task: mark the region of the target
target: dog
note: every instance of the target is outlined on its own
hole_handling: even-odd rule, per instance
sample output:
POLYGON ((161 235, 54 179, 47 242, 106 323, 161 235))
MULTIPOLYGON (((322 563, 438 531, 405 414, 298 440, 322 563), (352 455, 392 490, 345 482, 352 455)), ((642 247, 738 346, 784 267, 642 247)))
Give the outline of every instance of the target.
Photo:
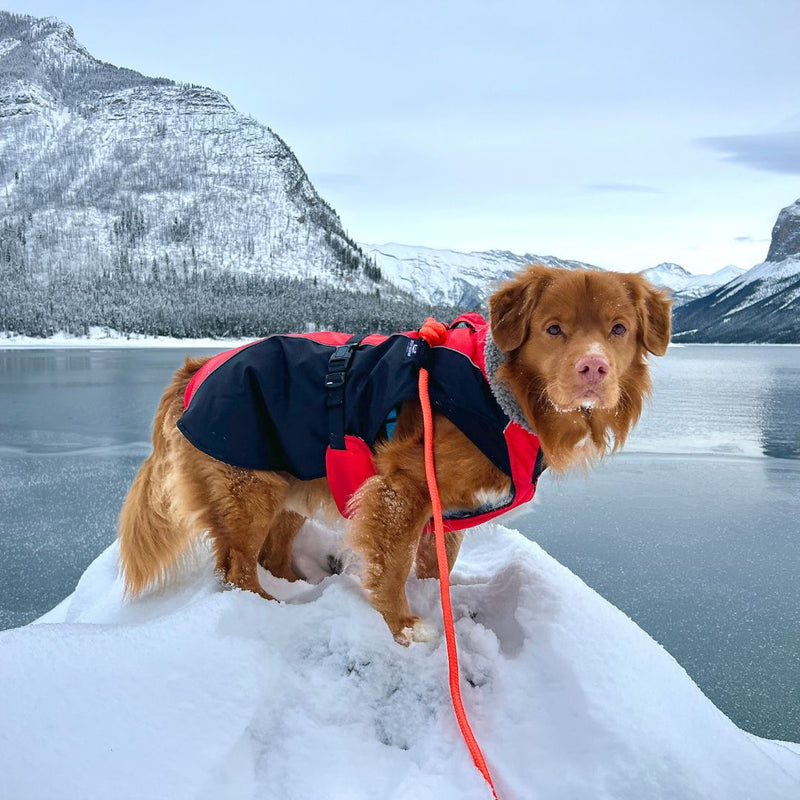
MULTIPOLYGON (((458 335, 482 337, 479 355, 452 355, 471 370, 472 387, 492 411, 482 411, 473 435, 443 401, 434 404, 434 452, 443 508, 456 514, 472 508, 476 520, 488 504, 518 493, 546 467, 560 474, 576 467, 588 467, 623 445, 651 390, 647 357, 665 355, 670 339, 671 299, 639 275, 591 270, 563 270, 533 264, 499 287, 489 298, 489 323, 458 335), (530 456, 523 480, 479 444, 486 419, 493 413, 506 439, 511 428, 524 438, 530 456)), ((294 475, 282 460, 227 463, 214 444, 192 443, 189 413, 205 385, 197 381, 219 362, 188 358, 161 398, 153 428, 153 451, 135 478, 120 514, 120 557, 128 596, 134 597, 171 577, 192 543, 206 534, 212 543, 220 576, 229 584, 270 598, 258 581, 257 564, 287 581, 298 579, 292 567, 292 540, 308 517, 332 507, 332 477, 296 469, 294 475)), ((372 606, 382 615, 395 640, 405 646, 425 636, 425 626, 410 610, 404 587, 413 566, 421 579, 438 575, 433 537, 423 533, 432 513, 424 469, 421 408, 417 398, 403 396, 391 436, 386 426, 364 447, 374 467, 341 510, 350 517, 347 537, 363 564, 362 579, 372 606)), ((288 367, 269 371, 261 391, 291 398, 294 390, 281 385, 286 368, 299 368, 292 356, 299 339, 277 338, 288 367)), ((452 571, 466 526, 452 525, 447 535, 447 564, 452 571)), ((357 343, 348 350, 339 344, 328 347, 344 363, 357 343)), ((224 356, 221 363, 236 366, 245 357, 238 350, 224 356)), ((219 426, 238 414, 236 395, 219 426)), ((241 385, 255 385, 251 373, 239 370, 241 385)), ((402 339, 406 354, 426 349, 408 344, 416 339, 402 339)), ((328 374, 325 382, 341 387, 344 380, 328 374)), ((225 391, 235 391, 233 378, 225 376, 225 391)), ((319 408, 337 409, 329 395, 319 408)), ((430 352, 446 356, 454 350, 434 347, 430 352)), ((281 436, 279 419, 270 436, 281 436)))

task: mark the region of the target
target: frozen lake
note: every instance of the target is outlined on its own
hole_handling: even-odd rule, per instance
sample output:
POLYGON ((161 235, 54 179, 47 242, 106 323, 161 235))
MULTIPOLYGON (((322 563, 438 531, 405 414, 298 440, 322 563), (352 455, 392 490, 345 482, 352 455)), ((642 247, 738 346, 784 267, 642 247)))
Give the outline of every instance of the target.
MULTIPOLYGON (((541 479, 537 506, 509 524, 522 530, 638 622, 679 660, 701 687, 738 725, 764 736, 800 741, 800 347, 698 346, 674 348, 654 365, 655 398, 624 452, 593 473, 555 480, 547 474, 541 479)), ((161 390, 183 358, 181 349, 0 349, 0 628, 25 624, 66 597, 89 562, 114 539, 117 511, 139 464, 149 452, 149 428, 161 390)))

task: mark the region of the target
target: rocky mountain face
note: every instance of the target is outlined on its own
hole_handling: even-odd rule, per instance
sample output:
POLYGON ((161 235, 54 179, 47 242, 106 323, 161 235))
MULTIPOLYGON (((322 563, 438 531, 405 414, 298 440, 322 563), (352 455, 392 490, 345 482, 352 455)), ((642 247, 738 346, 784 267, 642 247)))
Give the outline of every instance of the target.
POLYGON ((792 204, 781 210, 773 229, 771 243, 767 257, 767 262, 779 262, 790 257, 800 255, 800 198, 792 204))
POLYGON ((767 260, 710 293, 676 309, 673 320, 674 328, 673 340, 681 342, 755 342, 800 343, 800 199, 780 212, 774 229, 767 260))
POLYGON ((225 96, 211 89, 148 77, 98 61, 77 41, 70 27, 55 19, 37 19, 0 11, 0 272, 20 290, 0 297, 0 328, 19 327, 23 307, 43 281, 50 281, 58 298, 75 280, 162 284, 162 292, 146 291, 148 306, 158 306, 166 284, 190 293, 190 284, 214 283, 213 291, 193 293, 198 303, 213 303, 224 282, 236 291, 256 292, 260 281, 295 281, 293 291, 326 292, 331 308, 339 309, 330 292, 343 291, 411 302, 382 277, 377 266, 345 232, 335 211, 319 196, 288 146, 270 128, 237 112, 225 96))

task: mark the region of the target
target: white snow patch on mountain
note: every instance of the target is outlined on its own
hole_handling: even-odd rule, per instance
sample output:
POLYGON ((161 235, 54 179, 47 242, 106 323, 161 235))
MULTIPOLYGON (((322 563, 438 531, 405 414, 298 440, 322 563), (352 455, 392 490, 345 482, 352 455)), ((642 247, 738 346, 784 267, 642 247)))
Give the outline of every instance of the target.
MULTIPOLYGON (((205 550, 179 584, 134 603, 124 601, 115 543, 88 568, 73 594, 37 624, 0 633, 0 762, 4 797, 70 800, 228 798, 435 800, 487 800, 491 797, 459 737, 447 691, 445 652, 439 624, 434 641, 400 649, 352 576, 328 576, 318 584, 283 582, 261 573, 266 588, 283 602, 269 602, 244 591, 221 592, 213 577, 211 554, 205 550)), ((468 536, 452 577, 464 700, 503 800, 643 800, 786 800, 800 796, 800 747, 757 738, 739 729, 711 704, 676 662, 632 622, 534 544, 500 526, 486 526, 468 536)), ((312 522, 301 532, 297 557, 320 575, 337 532, 312 522)), ((439 621, 437 581, 409 580, 411 606, 437 626, 439 621)))

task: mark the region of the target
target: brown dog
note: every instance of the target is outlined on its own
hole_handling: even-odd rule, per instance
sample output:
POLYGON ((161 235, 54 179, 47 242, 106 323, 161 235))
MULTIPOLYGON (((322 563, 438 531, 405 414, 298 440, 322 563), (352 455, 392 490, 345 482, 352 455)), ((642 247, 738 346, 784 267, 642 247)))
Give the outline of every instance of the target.
MULTIPOLYGON (((546 465, 560 473, 576 465, 587 465, 622 445, 638 418, 650 387, 646 354, 664 355, 670 339, 670 300, 638 275, 593 271, 567 271, 535 265, 498 289, 490 298, 490 328, 495 354, 488 380, 540 440, 546 465)), ((161 400, 154 425, 152 454, 144 463, 123 506, 120 519, 121 558, 128 593, 133 596, 168 577, 192 542, 206 534, 212 540, 219 572, 229 584, 269 597, 257 580, 258 563, 275 575, 293 581, 292 540, 306 519, 331 502, 326 479, 302 481, 286 473, 234 468, 196 449, 177 429, 187 384, 206 359, 187 359, 161 400)), ((437 576, 433 537, 420 535, 432 512, 424 472, 420 403, 407 400, 400 410, 395 435, 377 448, 375 459, 379 474, 366 481, 357 494, 349 534, 351 544, 363 559, 363 577, 372 605, 381 613, 397 641, 406 645, 423 634, 408 606, 405 585, 413 563, 420 578, 437 576)), ((508 494, 511 480, 446 417, 436 414, 434 448, 444 510, 479 507, 484 497, 508 494)), ((448 534, 448 559, 451 570, 463 538, 458 532, 448 534)))

